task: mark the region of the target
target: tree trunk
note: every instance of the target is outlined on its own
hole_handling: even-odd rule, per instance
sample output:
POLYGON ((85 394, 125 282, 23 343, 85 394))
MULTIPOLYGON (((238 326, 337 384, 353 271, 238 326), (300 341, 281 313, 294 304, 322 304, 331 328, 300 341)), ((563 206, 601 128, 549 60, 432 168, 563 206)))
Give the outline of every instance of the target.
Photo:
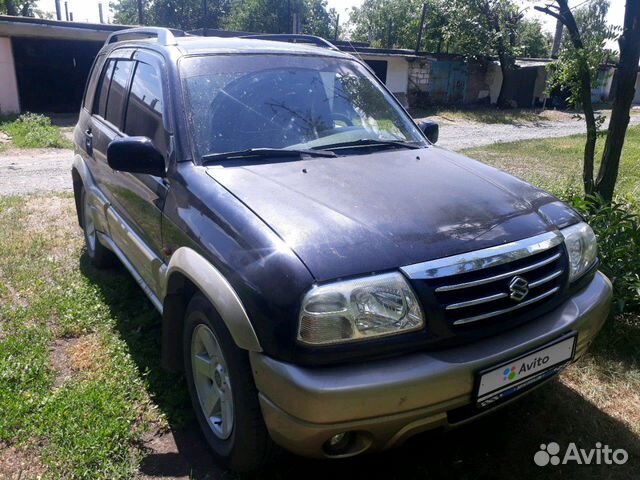
POLYGON ((514 66, 507 59, 500 56, 500 66, 502 74, 502 82, 500 92, 497 101, 497 106, 500 108, 509 108, 512 106, 510 102, 512 99, 514 71, 514 66))
POLYGON ((594 191, 594 181, 593 177, 595 149, 597 137, 597 129, 594 111, 591 96, 591 83, 590 74, 585 62, 580 70, 581 82, 581 102, 583 106, 587 131, 583 160, 583 183, 585 195, 591 195, 594 191))
MULTIPOLYGON (((597 137, 597 129, 594 111, 591 96, 591 76, 588 68, 587 59, 582 60, 579 72, 581 87, 581 101, 585 117, 587 132, 583 160, 583 183, 585 194, 589 195, 593 194, 594 188, 594 178, 593 180, 595 148, 597 137)), ((556 0, 560 8, 560 14, 564 19, 564 23, 570 35, 574 47, 580 52, 584 52, 584 46, 574 17, 569 8, 566 0, 556 0)))
POLYGON ((640 2, 636 0, 627 0, 623 33, 619 40, 620 48, 620 60, 617 70, 617 80, 608 132, 595 190, 607 202, 611 202, 618 174, 620 159, 627 129, 630 119, 629 114, 634 95, 640 57, 640 2))
MULTIPOLYGON (((595 116, 591 96, 591 78, 586 59, 582 59, 579 71, 580 89, 581 87, 580 98, 584 114, 587 131, 583 160, 583 183, 585 194, 590 196, 594 191, 594 181, 593 176, 595 148, 597 136, 597 130, 595 116)), ((556 11, 552 10, 548 7, 535 6, 534 8, 555 18, 561 22, 568 30, 573 46, 579 53, 584 54, 584 46, 574 17, 568 5, 568 0, 555 0, 558 6, 556 11)), ((631 2, 639 0, 627 0, 631 2)))

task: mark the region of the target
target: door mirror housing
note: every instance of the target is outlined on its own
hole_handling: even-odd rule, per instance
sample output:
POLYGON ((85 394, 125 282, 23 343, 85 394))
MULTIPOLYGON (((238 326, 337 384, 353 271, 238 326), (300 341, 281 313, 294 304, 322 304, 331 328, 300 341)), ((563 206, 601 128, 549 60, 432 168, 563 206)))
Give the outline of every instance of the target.
POLYGON ((429 141, 433 144, 437 143, 439 135, 439 127, 438 123, 430 121, 421 121, 417 124, 429 141))
POLYGON ((151 140, 147 137, 142 137, 135 136, 127 137, 117 138, 110 142, 107 149, 107 161, 110 167, 115 170, 132 173, 147 174, 160 177, 166 177, 165 160, 163 154, 156 148, 151 140))

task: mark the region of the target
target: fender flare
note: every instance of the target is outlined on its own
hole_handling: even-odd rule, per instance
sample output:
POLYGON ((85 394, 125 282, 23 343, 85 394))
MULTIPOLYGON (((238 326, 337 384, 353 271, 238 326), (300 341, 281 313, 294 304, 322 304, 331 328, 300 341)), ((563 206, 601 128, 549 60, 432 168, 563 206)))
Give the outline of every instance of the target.
POLYGON ((226 278, 207 260, 193 249, 186 247, 180 247, 172 254, 171 259, 164 273, 162 298, 175 293, 171 291, 170 279, 174 273, 179 273, 188 279, 201 291, 214 307, 224 322, 237 346, 242 349, 254 352, 262 352, 262 348, 244 307, 238 295, 226 278))
POLYGON ((72 178, 79 224, 82 226, 82 220, 80 217, 80 210, 79 185, 79 181, 89 195, 90 204, 93 211, 94 220, 98 231, 103 232, 109 232, 106 214, 108 208, 110 204, 108 200, 97 186, 89 168, 82 156, 75 154, 72 168, 72 178))

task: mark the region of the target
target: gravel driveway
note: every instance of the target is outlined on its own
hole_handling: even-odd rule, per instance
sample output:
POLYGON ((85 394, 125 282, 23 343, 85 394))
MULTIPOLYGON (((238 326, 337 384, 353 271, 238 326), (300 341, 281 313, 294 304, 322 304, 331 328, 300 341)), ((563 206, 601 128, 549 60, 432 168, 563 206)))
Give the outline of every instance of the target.
MULTIPOLYGON (((37 149, 28 150, 10 149, 0 153, 0 195, 26 194, 47 191, 72 191, 71 176, 70 171, 74 154, 71 150, 37 149)), ((448 149, 455 150, 498 143, 529 139, 566 136, 585 132, 584 121, 576 119, 557 121, 542 121, 534 123, 510 124, 486 124, 463 121, 454 122, 438 117, 432 118, 440 123, 440 137, 438 145, 448 149)), ((640 123, 640 116, 632 115, 631 124, 640 123)))
MULTIPOLYGON (((580 119, 573 119, 561 121, 544 121, 533 123, 511 124, 484 124, 472 122, 449 122, 436 117, 431 119, 440 122, 440 134, 438 146, 456 151, 467 148, 478 147, 492 144, 531 139, 568 136, 576 134, 587 133, 584 121, 580 119)), ((630 125, 640 123, 640 116, 632 115, 630 125)), ((607 119, 602 128, 606 128, 609 124, 607 119)))

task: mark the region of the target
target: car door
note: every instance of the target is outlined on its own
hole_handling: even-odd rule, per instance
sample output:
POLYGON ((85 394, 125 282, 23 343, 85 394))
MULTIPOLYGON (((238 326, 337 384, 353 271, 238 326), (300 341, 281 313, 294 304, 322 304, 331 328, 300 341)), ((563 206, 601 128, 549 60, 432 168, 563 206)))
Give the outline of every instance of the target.
MULTIPOLYGON (((168 188, 168 184, 163 178, 146 174, 130 173, 122 171, 114 173, 108 187, 113 211, 109 218, 111 232, 118 236, 127 257, 150 288, 158 294, 158 273, 162 265, 161 256, 162 243, 161 232, 161 217, 168 188)), ((163 70, 162 59, 151 52, 140 50, 134 54, 131 80, 124 100, 122 126, 119 135, 148 137, 165 158, 165 162, 169 160, 170 131, 167 125, 168 117, 165 112, 165 82, 163 78, 163 70)))
POLYGON ((114 184, 117 184, 119 174, 115 172, 108 166, 106 153, 108 145, 112 140, 120 135, 123 119, 125 100, 134 66, 134 62, 131 58, 135 50, 129 48, 116 50, 110 54, 103 66, 97 90, 93 102, 91 120, 84 133, 85 137, 85 146, 96 184, 109 201, 112 201, 111 194, 114 184))

